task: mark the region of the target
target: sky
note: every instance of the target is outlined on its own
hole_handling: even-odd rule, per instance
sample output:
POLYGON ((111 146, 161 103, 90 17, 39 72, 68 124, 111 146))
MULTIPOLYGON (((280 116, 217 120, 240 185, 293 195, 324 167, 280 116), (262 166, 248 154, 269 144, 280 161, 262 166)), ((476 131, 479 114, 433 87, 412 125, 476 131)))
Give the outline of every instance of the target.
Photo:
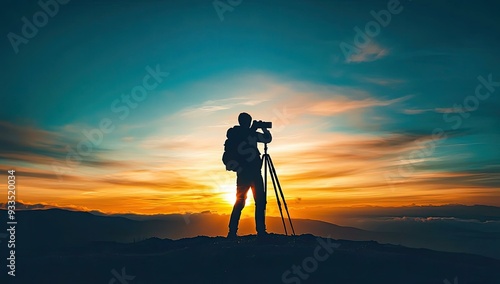
MULTIPOLYGON (((62 0, 58 2, 6 1, 2 10, 1 75, 0 138, 0 186, 7 188, 6 170, 16 169, 18 201, 116 213, 134 212, 143 214, 197 212, 209 211, 230 214, 235 192, 235 173, 226 171, 221 161, 226 130, 236 124, 239 112, 249 112, 255 119, 273 122, 273 141, 269 147, 292 215, 301 218, 323 215, 341 207, 464 204, 500 205, 500 58, 498 54, 500 23, 497 19, 499 4, 492 1, 373 1, 160 1, 62 0)), ((274 197, 269 195, 268 215, 279 215, 274 197)))

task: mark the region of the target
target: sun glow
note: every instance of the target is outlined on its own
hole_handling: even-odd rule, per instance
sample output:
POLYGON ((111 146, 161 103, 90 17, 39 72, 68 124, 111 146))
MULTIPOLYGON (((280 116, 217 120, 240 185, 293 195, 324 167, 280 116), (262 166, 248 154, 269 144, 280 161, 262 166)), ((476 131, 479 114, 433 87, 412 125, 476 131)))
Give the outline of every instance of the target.
MULTIPOLYGON (((232 184, 223 184, 216 188, 216 190, 220 195, 221 199, 226 203, 232 206, 233 206, 236 200, 236 185, 232 184)), ((247 192, 246 200, 245 204, 248 205, 252 203, 253 201, 252 193, 250 188, 248 194, 247 192)))

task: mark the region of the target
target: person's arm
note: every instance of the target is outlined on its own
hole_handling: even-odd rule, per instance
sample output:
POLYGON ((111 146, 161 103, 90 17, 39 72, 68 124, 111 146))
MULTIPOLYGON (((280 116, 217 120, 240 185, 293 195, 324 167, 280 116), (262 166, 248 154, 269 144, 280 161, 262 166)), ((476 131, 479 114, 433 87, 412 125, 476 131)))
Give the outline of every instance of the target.
POLYGON ((265 143, 270 143, 272 140, 272 136, 270 132, 267 128, 262 128, 263 133, 257 132, 257 136, 258 142, 265 143))

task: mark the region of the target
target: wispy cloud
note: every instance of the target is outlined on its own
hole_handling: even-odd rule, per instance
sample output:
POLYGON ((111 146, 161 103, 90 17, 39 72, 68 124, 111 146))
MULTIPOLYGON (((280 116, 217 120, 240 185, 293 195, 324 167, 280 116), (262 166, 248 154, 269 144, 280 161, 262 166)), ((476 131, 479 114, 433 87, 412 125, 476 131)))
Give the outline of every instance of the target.
POLYGON ((402 84, 406 81, 405 80, 389 78, 375 77, 364 77, 360 79, 362 80, 361 81, 370 83, 382 86, 394 86, 402 84))
POLYGON ((347 63, 355 63, 370 62, 375 61, 384 57, 388 55, 389 54, 389 50, 376 43, 372 41, 373 42, 371 42, 365 46, 359 49, 359 52, 351 54, 351 56, 346 59, 347 63))
POLYGON ((398 98, 384 101, 373 98, 369 98, 361 100, 351 100, 345 97, 341 97, 334 99, 326 100, 319 102, 308 109, 310 113, 323 116, 329 116, 350 111, 360 109, 374 107, 387 106, 407 100, 412 96, 405 96, 398 98))
POLYGON ((459 113, 464 112, 464 110, 460 108, 453 108, 447 107, 449 108, 440 108, 420 109, 404 109, 402 112, 409 115, 422 114, 420 113, 432 112, 444 114, 447 113, 459 113))
POLYGON ((206 113, 215 112, 232 109, 236 107, 246 106, 250 107, 258 105, 263 103, 267 100, 261 99, 262 100, 251 98, 240 97, 236 98, 231 98, 216 100, 211 100, 207 101, 200 105, 194 106, 190 108, 184 110, 180 115, 189 116, 193 116, 200 115, 200 113, 206 113))

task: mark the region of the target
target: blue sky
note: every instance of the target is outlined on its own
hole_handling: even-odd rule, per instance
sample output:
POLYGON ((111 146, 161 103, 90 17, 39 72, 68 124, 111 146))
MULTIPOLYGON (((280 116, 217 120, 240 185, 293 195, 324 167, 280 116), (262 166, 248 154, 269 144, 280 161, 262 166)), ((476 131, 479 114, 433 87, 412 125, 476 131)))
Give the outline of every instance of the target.
MULTIPOLYGON (((284 177, 291 182, 291 195, 301 200, 306 197, 298 190, 306 181, 316 190, 307 206, 319 206, 316 199, 326 199, 338 204, 347 199, 347 204, 400 204, 413 200, 424 203, 487 203, 497 205, 500 183, 500 87, 484 100, 478 100, 477 110, 460 114, 454 106, 474 97, 479 75, 499 83, 500 75, 498 4, 490 0, 472 4, 467 1, 384 1, 243 1, 220 18, 211 1, 72 1, 59 6, 59 11, 25 44, 19 44, 17 54, 9 41, 9 32, 22 36, 23 16, 30 20, 42 8, 34 1, 8 1, 4 5, 1 30, 4 37, 0 58, 4 71, 1 79, 3 103, 1 107, 0 124, 3 130, 1 168, 18 167, 29 176, 30 187, 25 201, 46 202, 63 190, 84 188, 82 181, 90 178, 106 197, 117 193, 110 189, 117 180, 132 177, 127 186, 147 190, 140 182, 149 181, 156 189, 155 194, 176 203, 171 194, 177 188, 211 188, 203 178, 210 171, 223 179, 209 195, 214 197, 229 192, 230 177, 217 173, 225 130, 235 123, 238 112, 248 110, 258 119, 276 120, 288 112, 275 141, 276 155, 284 161, 284 177), (95 128, 103 118, 110 118, 117 129, 109 135, 60 183, 51 166, 54 162, 65 163, 66 146, 74 147, 84 138, 81 131, 95 128), (123 121, 111 109, 112 103, 142 83, 148 66, 170 73, 123 121), (401 9, 366 45, 357 47, 358 53, 346 57, 340 47, 341 43, 354 44, 356 26, 365 31, 365 25, 374 19, 370 12, 387 9, 389 2, 401 9), (436 193, 416 190, 402 195, 379 196, 376 192, 388 183, 374 180, 376 176, 393 176, 399 171, 396 183, 411 187, 436 188, 436 193), (412 159, 413 174, 401 174, 401 165, 407 165, 413 151, 422 149, 416 141, 434 141, 435 147, 420 160, 412 159), (286 152, 279 149, 287 149, 305 158, 294 167, 286 152), (445 131, 447 139, 432 140, 432 132, 439 127, 445 131), (189 156, 194 153, 204 162, 197 167, 193 166, 189 156), (187 170, 193 171, 192 184, 183 184, 187 170), (357 172, 358 160, 374 166, 357 172), (446 199, 450 190, 459 187, 457 198, 446 199), (36 193, 35 183, 47 190, 45 195, 36 193), (326 161, 310 152, 323 151, 326 161), (148 176, 134 178, 133 174, 148 172, 148 176), (345 166, 329 166, 340 159, 345 166), (303 168, 312 163, 317 167, 309 171, 303 168), (350 195, 336 194, 349 188, 350 195)), ((56 202, 89 207, 89 201, 68 193, 56 202)), ((183 200, 188 200, 199 193, 186 193, 183 200)))

